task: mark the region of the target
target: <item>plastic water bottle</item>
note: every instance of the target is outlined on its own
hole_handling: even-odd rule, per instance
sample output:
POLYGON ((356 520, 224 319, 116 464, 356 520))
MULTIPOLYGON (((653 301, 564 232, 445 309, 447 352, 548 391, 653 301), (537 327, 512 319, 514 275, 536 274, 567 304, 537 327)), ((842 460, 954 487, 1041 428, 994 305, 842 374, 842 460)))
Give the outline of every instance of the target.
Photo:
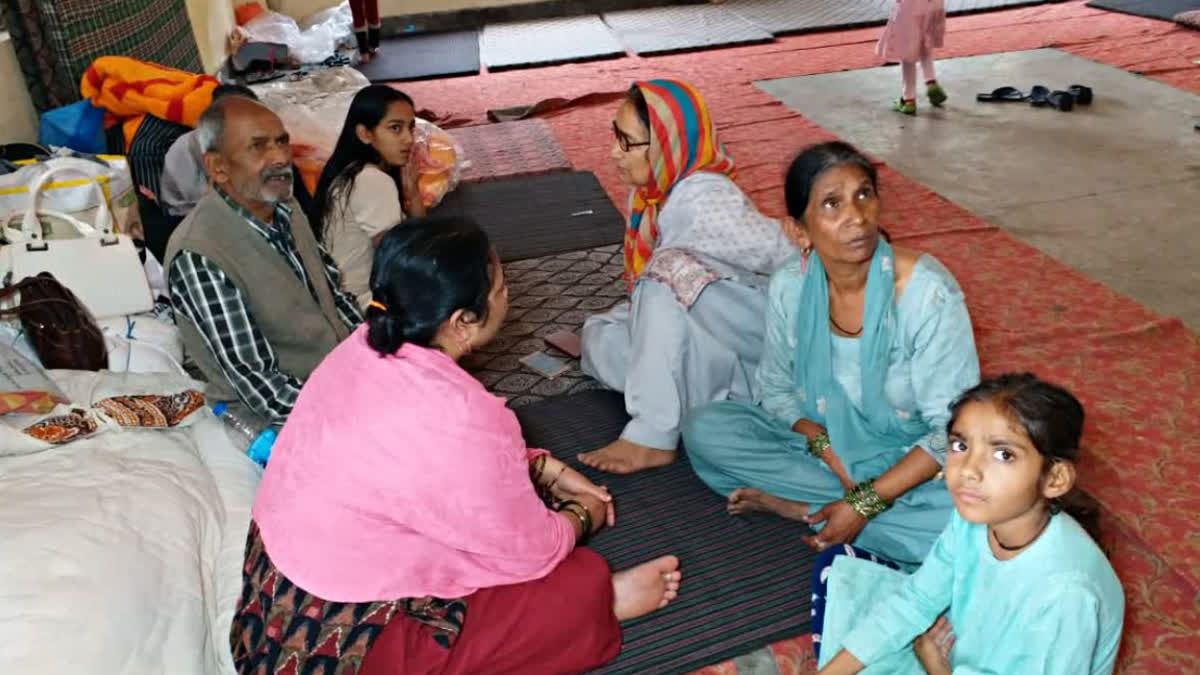
POLYGON ((231 405, 226 402, 218 402, 213 408, 213 413, 224 422, 230 439, 238 449, 244 451, 255 462, 265 467, 269 459, 273 445, 277 437, 276 429, 240 404, 231 405))

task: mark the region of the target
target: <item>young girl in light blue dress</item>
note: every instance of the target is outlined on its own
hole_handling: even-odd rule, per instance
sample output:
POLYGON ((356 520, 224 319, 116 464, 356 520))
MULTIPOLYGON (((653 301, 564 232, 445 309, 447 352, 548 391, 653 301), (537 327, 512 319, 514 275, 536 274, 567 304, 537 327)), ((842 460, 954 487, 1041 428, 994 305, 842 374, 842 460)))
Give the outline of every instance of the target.
POLYGON ((1118 577, 1091 535, 1070 513, 1084 514, 1073 494, 1084 413, 1081 404, 1067 391, 1029 374, 996 376, 968 390, 952 405, 945 479, 957 511, 920 568, 910 577, 846 547, 829 550, 817 565, 815 594, 825 606, 814 603, 814 640, 824 675, 864 672, 903 674, 993 674, 1038 673, 1044 675, 1108 674, 1113 671, 1123 625, 1124 595, 1118 577))

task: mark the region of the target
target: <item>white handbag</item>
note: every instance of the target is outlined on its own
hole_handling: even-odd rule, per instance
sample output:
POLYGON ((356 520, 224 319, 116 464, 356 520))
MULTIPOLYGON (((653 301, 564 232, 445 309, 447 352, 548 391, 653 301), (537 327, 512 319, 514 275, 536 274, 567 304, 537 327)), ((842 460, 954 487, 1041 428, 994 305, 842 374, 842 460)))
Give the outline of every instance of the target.
POLYGON ((112 219, 100 186, 83 168, 71 162, 64 162, 40 176, 30 189, 29 203, 18 231, 6 222, 3 230, 9 244, 3 247, 0 257, 0 272, 12 282, 47 271, 75 294, 98 320, 148 311, 153 308, 153 300, 143 267, 132 239, 128 235, 113 232, 112 219), (94 225, 89 225, 66 213, 39 209, 38 202, 43 186, 62 174, 75 174, 90 180, 94 189, 100 192, 94 225))

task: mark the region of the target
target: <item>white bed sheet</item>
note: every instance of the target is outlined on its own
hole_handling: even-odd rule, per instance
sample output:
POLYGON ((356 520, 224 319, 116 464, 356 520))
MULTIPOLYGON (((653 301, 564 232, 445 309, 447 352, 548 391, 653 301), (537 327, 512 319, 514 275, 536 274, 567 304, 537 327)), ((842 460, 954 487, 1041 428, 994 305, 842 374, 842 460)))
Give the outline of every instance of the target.
MULTIPOLYGON (((193 674, 201 675, 233 673, 228 634, 242 584, 241 570, 245 539, 260 470, 229 442, 222 424, 205 410, 192 425, 176 430, 137 430, 108 433, 29 455, 0 457, 0 636, 0 673, 193 674)), ((107 396, 132 387, 146 394, 167 391, 181 380, 171 376, 139 376, 133 383, 124 375, 57 372, 51 375, 73 401, 84 402, 98 391, 107 396)))

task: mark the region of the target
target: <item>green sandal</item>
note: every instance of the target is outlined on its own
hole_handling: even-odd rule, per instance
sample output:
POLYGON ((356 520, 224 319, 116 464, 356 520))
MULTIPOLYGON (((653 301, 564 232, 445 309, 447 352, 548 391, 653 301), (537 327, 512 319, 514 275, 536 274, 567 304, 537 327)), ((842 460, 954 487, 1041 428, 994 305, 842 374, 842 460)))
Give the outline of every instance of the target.
POLYGON ((948 98, 948 96, 943 88, 936 82, 928 83, 927 90, 927 95, 931 104, 936 107, 942 107, 942 106, 948 98))
POLYGON ((906 100, 901 98, 893 105, 893 110, 908 115, 916 116, 917 109, 915 100, 906 100))

